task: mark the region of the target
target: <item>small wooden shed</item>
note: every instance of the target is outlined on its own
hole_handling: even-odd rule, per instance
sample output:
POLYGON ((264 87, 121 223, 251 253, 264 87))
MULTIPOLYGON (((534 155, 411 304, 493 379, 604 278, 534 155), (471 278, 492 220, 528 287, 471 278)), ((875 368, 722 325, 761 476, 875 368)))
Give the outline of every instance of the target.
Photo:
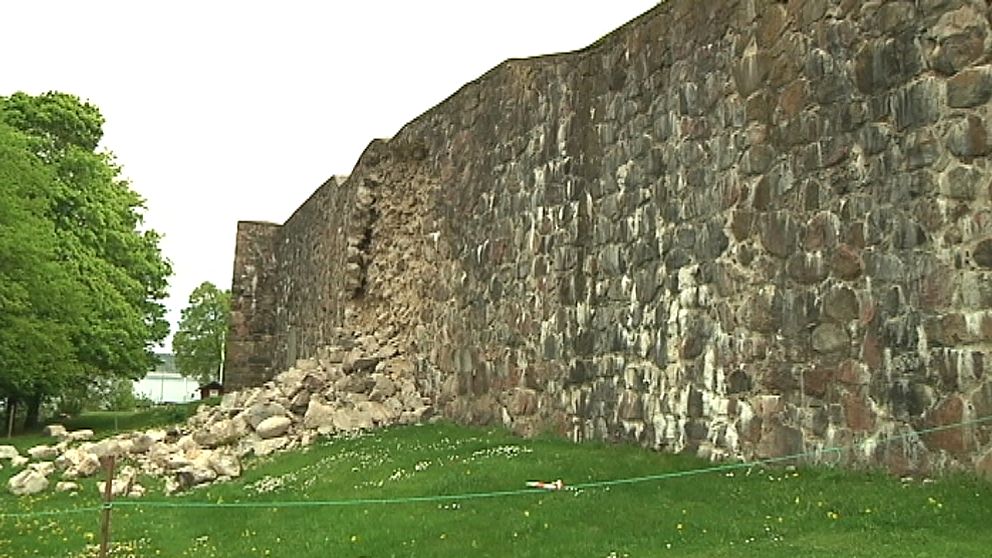
POLYGON ((205 399, 213 397, 217 397, 223 395, 224 391, 223 385, 215 380, 199 387, 200 397, 201 399, 205 399))

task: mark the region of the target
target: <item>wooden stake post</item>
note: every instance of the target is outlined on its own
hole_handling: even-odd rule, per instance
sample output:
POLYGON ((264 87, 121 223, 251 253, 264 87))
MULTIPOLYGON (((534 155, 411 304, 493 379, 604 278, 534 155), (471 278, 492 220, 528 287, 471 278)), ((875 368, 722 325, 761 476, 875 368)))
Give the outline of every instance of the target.
POLYGON ((100 558, 106 558, 108 554, 110 539, 111 511, 112 493, 115 463, 115 457, 111 455, 101 459, 106 470, 106 482, 104 490, 103 499, 102 521, 101 528, 100 558))

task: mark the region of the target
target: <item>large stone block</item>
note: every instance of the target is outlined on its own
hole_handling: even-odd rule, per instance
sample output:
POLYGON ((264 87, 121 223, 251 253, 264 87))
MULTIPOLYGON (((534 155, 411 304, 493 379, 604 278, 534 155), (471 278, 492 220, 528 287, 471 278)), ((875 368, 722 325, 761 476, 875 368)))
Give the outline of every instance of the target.
POLYGON ((851 321, 860 315, 860 309, 857 297, 854 291, 850 288, 841 286, 830 290, 825 296, 823 305, 825 314, 830 317, 841 322, 851 321))
POLYGON ((8 488, 11 493, 17 496, 36 494, 45 490, 49 484, 47 477, 38 471, 31 469, 24 469, 24 470, 12 476, 8 481, 8 488))
POLYGON ((766 215, 761 232, 762 246, 770 253, 780 258, 785 258, 794 252, 797 247, 799 228, 792 215, 785 212, 766 215))
POLYGON ((799 457, 803 452, 803 435, 799 429, 784 425, 778 421, 772 420, 763 425, 760 440, 756 449, 756 457, 763 459, 793 456, 799 457))
POLYGON ((972 257, 977 265, 984 268, 992 268, 992 238, 987 239, 983 239, 976 244, 972 252, 972 257))
POLYGON ((928 447, 946 451, 955 456, 963 456, 975 448, 974 428, 964 423, 968 417, 968 403, 959 395, 951 395, 943 400, 927 414, 926 424, 928 428, 937 430, 927 434, 923 438, 928 447))
POLYGON ((991 149, 987 134, 987 128, 983 119, 973 115, 959 120, 951 125, 947 135, 947 147, 954 155, 963 160, 970 161, 975 158, 987 155, 991 149))
POLYGON ((981 67, 970 68, 962 71, 948 80, 946 84, 948 106, 955 108, 965 108, 976 107, 987 103, 992 96, 992 66, 979 66, 981 67))
POLYGON ((254 429, 262 422, 270 417, 277 416, 285 416, 288 412, 281 404, 273 402, 266 402, 253 405, 245 410, 240 416, 254 429))
POLYGON ((868 432, 874 430, 876 425, 877 415, 873 408, 871 400, 867 398, 864 394, 856 393, 847 393, 842 397, 841 402, 847 427, 856 432, 868 432))
POLYGON ((894 91, 890 98, 891 109, 897 129, 918 128, 936 122, 940 115, 940 106, 942 98, 942 83, 934 78, 924 78, 911 83, 894 91))
POLYGON ((740 95, 746 98, 763 86, 771 69, 772 61, 769 55, 763 50, 754 49, 745 53, 735 64, 733 70, 733 77, 740 95))
POLYGON ((861 276, 864 270, 864 264, 859 251, 852 247, 847 245, 841 245, 835 250, 831 259, 831 271, 837 277, 844 280, 854 280, 861 276))
POLYGON ((812 332, 812 346, 813 350, 819 353, 830 353, 845 352, 849 349, 850 341, 848 333, 844 327, 833 323, 824 323, 815 327, 812 332))
POLYGON ((259 423, 255 430, 256 432, 263 440, 282 436, 288 431, 292 423, 291 419, 285 416, 270 416, 259 423))
POLYGON ((796 392, 799 385, 799 379, 795 370, 789 364, 782 364, 770 367, 762 374, 761 383, 762 391, 768 393, 782 395, 796 392))
POLYGON ((861 92, 867 94, 876 94, 906 83, 922 72, 924 66, 923 57, 912 36, 903 35, 898 38, 881 38, 867 41, 856 54, 854 60, 854 76, 856 85, 861 92))
POLYGON ((939 44, 931 56, 931 60, 934 67, 945 74, 952 74, 966 67, 972 62, 980 58, 985 53, 985 43, 989 27, 987 18, 974 10, 971 6, 963 6, 955 10, 942 14, 932 31, 939 44))

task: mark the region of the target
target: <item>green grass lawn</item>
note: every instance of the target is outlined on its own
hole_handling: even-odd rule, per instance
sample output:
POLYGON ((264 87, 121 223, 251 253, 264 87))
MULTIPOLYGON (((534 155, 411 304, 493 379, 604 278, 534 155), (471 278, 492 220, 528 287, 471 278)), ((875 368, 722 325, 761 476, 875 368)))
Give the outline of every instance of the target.
MULTIPOLYGON (((555 556, 804 557, 808 556, 979 557, 992 555, 992 484, 971 478, 949 477, 930 483, 903 483, 889 476, 818 469, 741 468, 646 482, 570 490, 489 496, 484 493, 521 490, 527 480, 561 480, 573 484, 711 467, 710 463, 626 446, 571 443, 556 439, 521 440, 506 432, 441 424, 383 430, 355 438, 324 440, 305 451, 252 460, 245 475, 233 483, 210 486, 179 497, 165 497, 155 490, 143 500, 120 502, 113 512, 114 556, 274 556, 278 557, 337 556, 555 556), (401 499, 482 492, 480 497, 405 502, 401 499), (309 502, 307 507, 282 506, 274 502, 309 502), (209 504, 261 507, 205 507, 209 504), (184 507, 155 507, 163 502, 184 507)), ((94 556, 100 518, 97 510, 73 514, 0 519, 0 556, 94 556)), ((22 500, 5 493, 0 498, 3 512, 46 511, 99 506, 94 478, 78 496, 47 494, 22 500)), ((6 481, 10 468, 0 471, 0 480, 6 481)))
POLYGON ((198 400, 187 403, 159 405, 135 411, 100 411, 88 412, 68 420, 63 423, 68 430, 91 429, 98 433, 111 434, 117 431, 140 430, 183 422, 195 413, 197 408, 201 405, 217 405, 220 401, 220 397, 203 400, 198 400))

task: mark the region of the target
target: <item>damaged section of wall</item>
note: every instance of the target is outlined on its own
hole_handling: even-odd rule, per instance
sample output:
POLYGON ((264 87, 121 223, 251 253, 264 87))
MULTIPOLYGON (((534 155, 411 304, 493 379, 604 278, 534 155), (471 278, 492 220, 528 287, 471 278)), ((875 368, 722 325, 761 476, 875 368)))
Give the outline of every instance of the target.
POLYGON ((390 141, 372 143, 346 182, 301 207, 299 223, 282 227, 272 290, 274 349, 254 356, 276 368, 321 346, 321 332, 339 324, 362 333, 385 330, 408 355, 419 355, 418 378, 450 416, 470 422, 502 422, 525 434, 548 428, 576 438, 630 439, 657 448, 721 457, 768 457, 856 444, 858 452, 822 452, 819 458, 885 466, 899 472, 992 464, 992 430, 977 426, 916 437, 915 431, 992 414, 992 220, 990 14, 985 2, 806 2, 669 0, 584 51, 504 63, 406 126, 390 141))

